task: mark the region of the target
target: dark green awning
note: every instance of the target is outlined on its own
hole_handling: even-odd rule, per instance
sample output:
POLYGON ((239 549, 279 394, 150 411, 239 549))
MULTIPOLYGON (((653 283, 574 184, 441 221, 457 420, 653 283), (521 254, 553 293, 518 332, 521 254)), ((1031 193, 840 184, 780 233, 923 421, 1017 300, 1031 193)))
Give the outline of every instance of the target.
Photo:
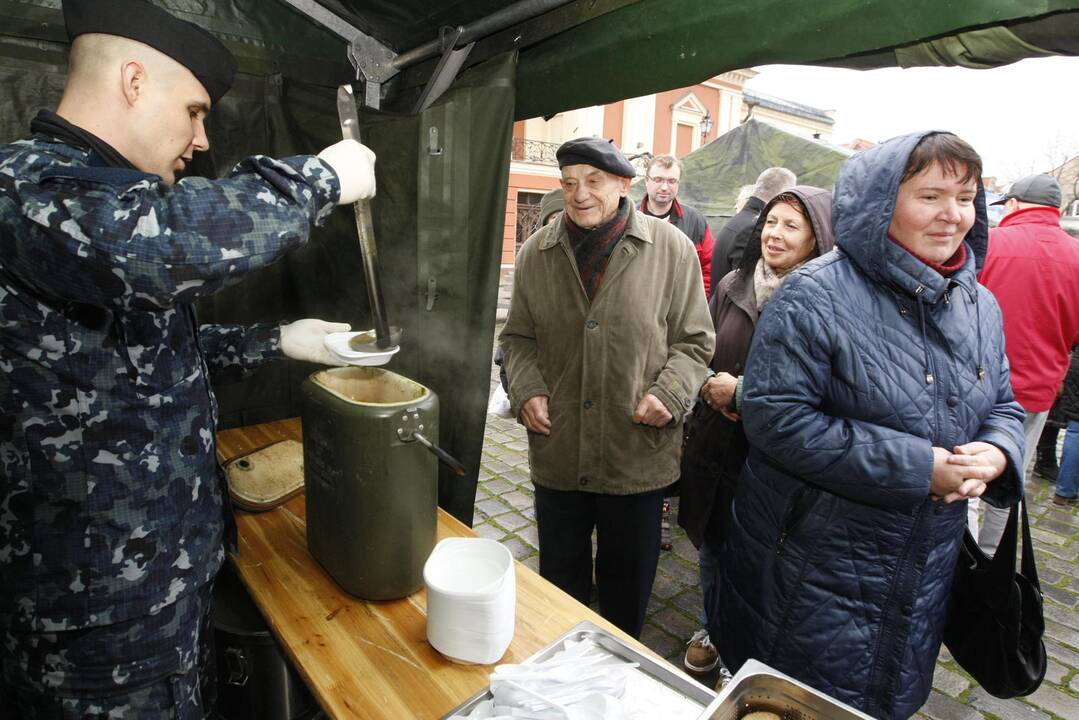
MULTIPOLYGON (((764 64, 825 64, 859 68, 945 64, 988 67, 1047 54, 1079 54, 1079 0, 835 0, 795 3, 784 0, 575 0, 477 41, 465 67, 510 50, 519 50, 516 118, 534 117, 690 85, 728 70, 764 64)), ((162 2, 168 9, 217 33, 241 60, 241 69, 257 74, 280 73, 306 82, 333 86, 349 80, 354 72, 347 61, 346 42, 282 0, 207 0, 199 3, 162 2)), ((317 4, 398 54, 437 39, 443 26, 469 26, 516 3, 509 0, 318 0, 317 4)), ((1 38, 65 42, 59 0, 0 0, 1 38)), ((433 58, 400 74, 388 85, 390 107, 398 94, 404 107, 435 66, 433 58)))

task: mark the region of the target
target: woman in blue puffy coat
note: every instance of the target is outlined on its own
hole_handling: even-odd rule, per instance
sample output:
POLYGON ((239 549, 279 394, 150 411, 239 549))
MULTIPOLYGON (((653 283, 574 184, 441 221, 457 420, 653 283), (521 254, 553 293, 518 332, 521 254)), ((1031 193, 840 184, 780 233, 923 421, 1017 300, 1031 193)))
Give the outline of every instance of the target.
POLYGON ((897 137, 853 157, 841 168, 832 213, 837 251, 810 262, 790 277, 759 319, 744 377, 743 422, 752 447, 735 493, 731 532, 721 558, 721 586, 712 631, 726 665, 734 670, 752 656, 878 718, 909 718, 928 698, 957 555, 965 527, 966 498, 981 496, 994 506, 1010 506, 1019 499, 1023 412, 1012 396, 999 307, 975 278, 986 252, 987 226, 979 157, 968 144, 948 132, 897 137))

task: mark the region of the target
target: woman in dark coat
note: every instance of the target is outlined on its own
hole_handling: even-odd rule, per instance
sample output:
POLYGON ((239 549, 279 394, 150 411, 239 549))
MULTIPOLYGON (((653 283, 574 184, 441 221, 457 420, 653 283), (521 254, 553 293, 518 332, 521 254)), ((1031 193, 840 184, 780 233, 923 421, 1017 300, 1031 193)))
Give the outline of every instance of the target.
POLYGON ((763 209, 739 267, 724 276, 710 300, 709 307, 716 332, 716 351, 710 363, 711 376, 705 381, 690 423, 691 428, 682 463, 678 521, 699 551, 706 627, 692 637, 683 663, 688 671, 702 673, 713 670, 719 658, 706 630, 718 577, 716 560, 728 526, 727 519, 738 475, 749 449, 737 411, 738 389, 759 313, 790 272, 832 249, 831 192, 816 187, 798 186, 774 198, 763 209))
POLYGON ((999 306, 974 277, 987 249, 987 230, 980 157, 965 143, 947 132, 900 136, 853 157, 841 168, 832 213, 837 250, 794 272, 758 322, 745 374, 743 418, 751 449, 736 489, 729 538, 722 551, 717 640, 723 659, 733 671, 752 656, 877 718, 909 718, 928 698, 957 556, 965 528, 966 498, 980 496, 993 505, 1007 507, 1018 501, 1023 448, 1022 409, 1012 398, 999 306))

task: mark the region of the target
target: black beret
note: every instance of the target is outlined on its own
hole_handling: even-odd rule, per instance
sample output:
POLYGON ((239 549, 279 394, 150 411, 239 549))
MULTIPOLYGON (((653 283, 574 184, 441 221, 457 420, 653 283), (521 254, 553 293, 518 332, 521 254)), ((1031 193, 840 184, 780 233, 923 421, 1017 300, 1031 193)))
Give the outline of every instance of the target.
POLYGON ((119 36, 143 43, 167 55, 189 69, 210 95, 212 103, 216 103, 231 87, 236 71, 236 60, 222 43, 201 27, 173 16, 166 11, 144 0, 63 0, 63 12, 68 36, 71 41, 80 34, 97 33, 119 36))
POLYGON ((634 178, 636 174, 636 170, 619 149, 611 141, 596 137, 575 138, 562 144, 555 153, 560 168, 570 165, 583 164, 592 166, 618 176, 634 178))

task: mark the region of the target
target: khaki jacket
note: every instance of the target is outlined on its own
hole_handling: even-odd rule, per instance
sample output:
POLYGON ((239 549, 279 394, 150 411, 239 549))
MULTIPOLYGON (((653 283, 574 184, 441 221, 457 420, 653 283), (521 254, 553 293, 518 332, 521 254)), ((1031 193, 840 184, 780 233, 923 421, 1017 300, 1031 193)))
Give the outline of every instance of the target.
POLYGON ((517 258, 511 307, 499 341, 505 352, 511 407, 516 418, 528 398, 547 394, 552 431, 548 437, 529 432, 531 478, 537 485, 556 490, 579 490, 609 494, 641 493, 664 487, 678 478, 683 416, 692 406, 714 350, 714 332, 707 308, 697 254, 685 235, 667 223, 634 210, 625 233, 613 251, 594 301, 590 304, 582 286, 563 221, 557 221, 537 231, 524 244, 517 258), (662 429, 633 423, 633 411, 647 392, 656 396, 675 418, 662 429))

